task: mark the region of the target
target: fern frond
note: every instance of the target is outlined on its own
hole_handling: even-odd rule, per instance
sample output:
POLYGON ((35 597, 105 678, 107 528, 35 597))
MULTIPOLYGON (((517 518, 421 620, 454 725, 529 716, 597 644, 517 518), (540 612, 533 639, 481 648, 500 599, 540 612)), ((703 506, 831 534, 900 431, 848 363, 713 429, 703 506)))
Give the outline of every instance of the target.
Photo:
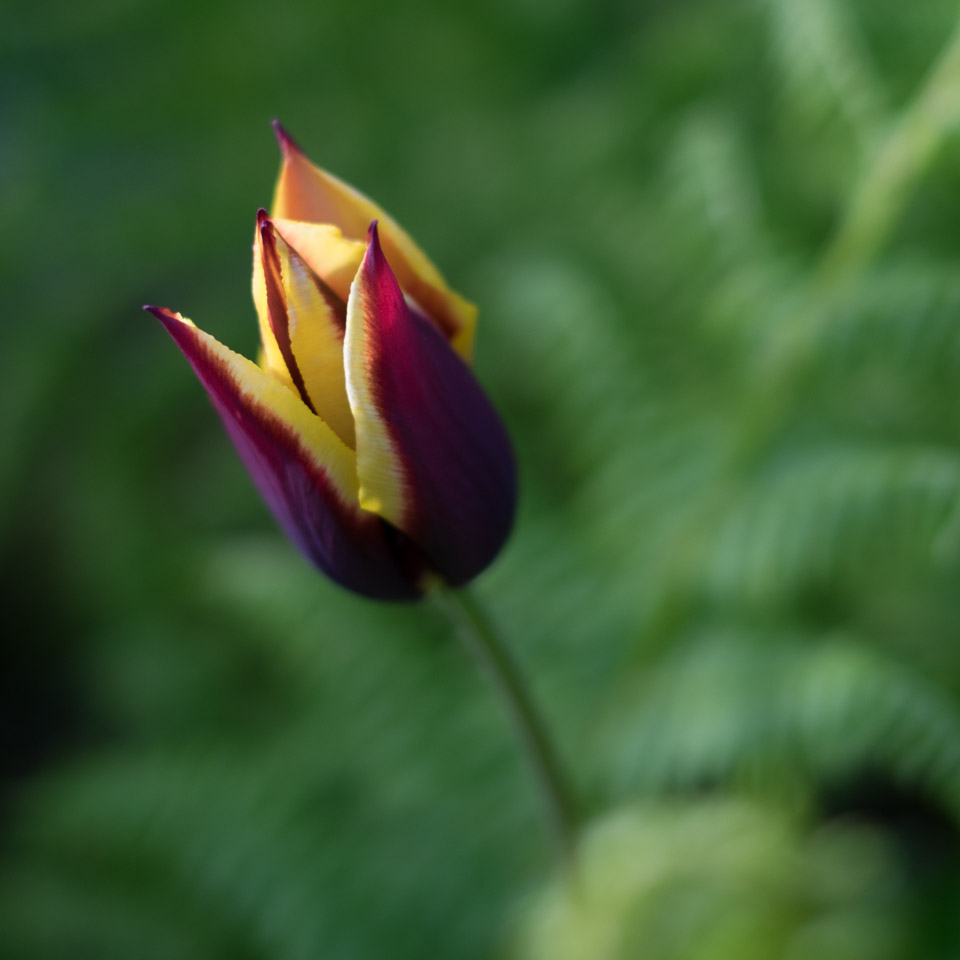
POLYGON ((606 741, 619 795, 655 794, 678 789, 734 783, 740 773, 775 758, 779 767, 774 774, 812 797, 821 788, 871 771, 923 791, 960 824, 960 712, 950 698, 908 668, 843 635, 824 637, 813 643, 747 631, 709 632, 693 639, 660 666, 646 682, 634 687, 632 702, 623 700, 610 720, 606 741))
POLYGON ((805 121, 809 129, 819 129, 822 122, 834 115, 841 116, 852 132, 862 152, 870 148, 879 134, 884 117, 884 92, 875 70, 868 58, 854 24, 850 6, 830 0, 766 0, 773 40, 772 49, 784 81, 784 100, 795 116, 805 121))

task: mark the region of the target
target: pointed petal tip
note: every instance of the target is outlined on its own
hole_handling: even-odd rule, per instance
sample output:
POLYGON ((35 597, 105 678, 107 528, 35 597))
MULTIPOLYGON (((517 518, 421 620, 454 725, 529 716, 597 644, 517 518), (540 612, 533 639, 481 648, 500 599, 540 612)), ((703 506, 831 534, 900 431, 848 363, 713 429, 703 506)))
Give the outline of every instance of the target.
POLYGON ((194 323, 179 312, 163 307, 146 305, 142 308, 161 322, 170 334, 179 341, 188 331, 196 329, 194 323))
POLYGON ((285 155, 292 154, 302 154, 303 152, 299 145, 286 130, 276 117, 271 120, 279 146, 285 155))
POLYGON ((180 314, 172 311, 168 308, 151 305, 143 305, 142 309, 149 313, 162 322, 166 323, 172 320, 177 321, 182 321, 180 314))
POLYGON ((276 227, 266 209, 261 207, 257 212, 257 230, 262 243, 267 247, 274 249, 276 245, 277 232, 276 227))
POLYGON ((263 248, 264 255, 270 254, 275 257, 276 255, 278 234, 275 225, 268 215, 258 213, 258 230, 263 248))
POLYGON ((385 260, 379 236, 379 221, 375 218, 370 224, 367 231, 367 235, 368 255, 372 265, 378 265, 385 260))

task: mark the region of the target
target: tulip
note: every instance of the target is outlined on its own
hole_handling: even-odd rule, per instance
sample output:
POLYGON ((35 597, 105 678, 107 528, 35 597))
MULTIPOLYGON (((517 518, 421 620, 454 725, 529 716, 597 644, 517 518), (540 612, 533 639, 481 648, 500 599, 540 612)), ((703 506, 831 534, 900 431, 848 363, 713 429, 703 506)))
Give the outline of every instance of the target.
POLYGON ((371 200, 313 164, 277 124, 283 160, 271 216, 260 210, 255 233, 253 291, 262 342, 259 364, 239 356, 179 314, 163 308, 147 307, 164 325, 200 379, 261 494, 287 534, 319 569, 342 586, 366 596, 388 600, 416 600, 438 579, 456 588, 478 575, 498 554, 512 526, 516 499, 516 470, 510 443, 498 416, 470 370, 476 308, 448 288, 442 276, 407 233, 371 200))

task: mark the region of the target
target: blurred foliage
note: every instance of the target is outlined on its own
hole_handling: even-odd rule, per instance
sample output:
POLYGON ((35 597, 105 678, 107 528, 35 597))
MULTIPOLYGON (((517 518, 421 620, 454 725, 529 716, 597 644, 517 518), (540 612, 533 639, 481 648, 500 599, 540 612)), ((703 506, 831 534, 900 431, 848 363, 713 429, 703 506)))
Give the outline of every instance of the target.
POLYGON ((562 887, 544 895, 520 941, 520 956, 548 960, 614 960, 691 958, 709 960, 733 957, 749 960, 817 958, 824 960, 883 960, 904 955, 904 898, 881 840, 867 831, 833 826, 800 835, 789 819, 739 801, 722 801, 645 805, 608 816, 594 827, 583 843, 581 876, 576 888, 562 887))
POLYGON ((945 0, 686 0, 682 2, 492 0, 486 4, 107 0, 42 2, 4 11, 0 42, 0 275, 7 298, 0 397, 5 455, 0 465, 5 632, 0 663, 0 954, 5 958, 271 958, 659 958, 951 958, 960 954, 960 643, 960 231, 960 46, 956 4, 945 0), (502 714, 434 608, 366 604, 319 579, 275 530, 187 367, 139 303, 163 302, 250 355, 257 337, 248 283, 255 208, 269 201, 278 158, 266 120, 278 114, 315 159, 383 202, 481 309, 477 368, 513 431, 522 466, 523 506, 514 540, 476 589, 513 644, 583 795, 587 823, 580 892, 557 885, 531 791, 502 714))

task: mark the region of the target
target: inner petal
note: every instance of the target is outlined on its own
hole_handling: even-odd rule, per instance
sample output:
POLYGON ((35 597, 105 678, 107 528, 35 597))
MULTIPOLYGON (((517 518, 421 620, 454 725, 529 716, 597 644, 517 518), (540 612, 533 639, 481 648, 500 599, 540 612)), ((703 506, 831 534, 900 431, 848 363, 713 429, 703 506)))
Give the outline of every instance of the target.
POLYGON ((371 221, 378 220, 384 251, 403 290, 414 298, 466 362, 471 363, 477 308, 450 289, 438 269, 400 224, 369 198, 345 182, 312 163, 282 127, 275 123, 283 155, 283 162, 275 193, 272 212, 276 218, 336 225, 348 239, 360 241, 364 237, 371 221))
POLYGON ((365 252, 365 243, 346 238, 338 227, 330 224, 272 218, 271 221, 280 237, 289 245, 317 276, 321 277, 345 304, 348 298, 351 284, 356 275, 365 252))
POLYGON ((322 278, 313 272, 298 252, 284 240, 268 218, 262 217, 260 237, 261 268, 264 288, 258 307, 266 312, 266 324, 261 314, 261 330, 264 335, 264 350, 269 370, 276 371, 281 366, 306 405, 315 411, 351 449, 355 447, 355 428, 346 392, 343 362, 343 340, 345 325, 345 302, 322 278))

